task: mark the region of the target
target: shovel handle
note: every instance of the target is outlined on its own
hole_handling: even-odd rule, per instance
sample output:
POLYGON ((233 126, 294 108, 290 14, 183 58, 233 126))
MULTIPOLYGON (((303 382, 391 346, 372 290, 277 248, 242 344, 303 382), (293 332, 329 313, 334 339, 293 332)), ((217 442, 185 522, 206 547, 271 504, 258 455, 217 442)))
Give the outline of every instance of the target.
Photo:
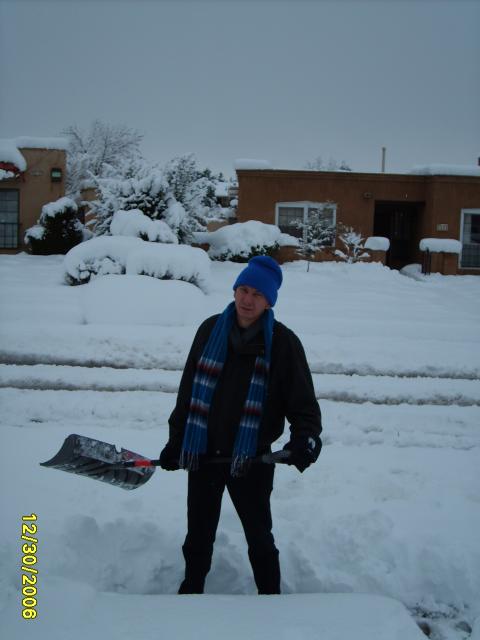
MULTIPOLYGON (((271 453, 267 453, 252 459, 252 463, 276 464, 274 463, 287 463, 287 461, 290 456, 290 452, 285 450, 281 450, 271 453)), ((135 459, 137 460, 126 461, 110 466, 111 469, 122 469, 140 467, 140 468, 160 466, 160 459, 135 459)), ((208 458, 204 460, 205 463, 210 464, 231 463, 232 459, 228 457, 220 457, 216 458, 208 458)))

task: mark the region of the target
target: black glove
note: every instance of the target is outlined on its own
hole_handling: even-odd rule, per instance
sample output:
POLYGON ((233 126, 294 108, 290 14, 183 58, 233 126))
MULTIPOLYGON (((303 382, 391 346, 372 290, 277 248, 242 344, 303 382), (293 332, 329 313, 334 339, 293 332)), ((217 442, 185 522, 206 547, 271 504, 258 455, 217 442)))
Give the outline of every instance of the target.
POLYGON ((294 437, 282 448, 285 450, 290 451, 290 456, 286 461, 287 464, 293 465, 301 472, 302 472, 317 460, 321 448, 321 442, 319 438, 315 438, 311 436, 297 436, 299 437, 294 437))
POLYGON ((159 461, 160 459, 160 465, 162 469, 170 471, 179 470, 179 464, 180 450, 169 442, 168 441, 166 445, 160 454, 159 461))

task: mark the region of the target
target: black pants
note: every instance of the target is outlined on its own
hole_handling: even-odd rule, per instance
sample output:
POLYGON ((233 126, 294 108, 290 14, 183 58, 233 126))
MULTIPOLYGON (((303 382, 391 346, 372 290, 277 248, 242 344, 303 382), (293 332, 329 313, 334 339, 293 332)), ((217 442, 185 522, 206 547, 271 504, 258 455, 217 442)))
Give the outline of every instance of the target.
POLYGON ((226 486, 241 521, 246 537, 250 562, 259 594, 280 594, 280 577, 279 556, 272 533, 272 522, 270 504, 270 497, 273 487, 274 465, 264 464, 253 464, 245 476, 234 479, 230 474, 230 466, 225 464, 208 464, 196 471, 188 473, 188 532, 182 548, 186 564, 185 579, 180 586, 179 593, 203 593, 205 579, 210 569, 215 538, 220 515, 222 496, 226 486))

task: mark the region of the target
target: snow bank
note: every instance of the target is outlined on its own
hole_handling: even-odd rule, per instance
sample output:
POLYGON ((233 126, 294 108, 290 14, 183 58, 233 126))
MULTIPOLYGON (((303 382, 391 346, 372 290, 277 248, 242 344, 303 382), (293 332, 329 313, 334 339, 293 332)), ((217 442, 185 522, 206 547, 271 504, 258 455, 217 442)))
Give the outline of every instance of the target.
POLYGON ((417 175, 447 175, 470 176, 480 176, 480 166, 469 165, 444 164, 438 163, 437 164, 419 165, 414 166, 410 172, 407 173, 417 175))
POLYGON ((113 236, 145 237, 151 242, 178 243, 178 239, 169 226, 162 220, 153 220, 147 216, 138 208, 133 210, 125 211, 121 210, 116 212, 113 217, 110 226, 110 231, 113 236))
POLYGON ((268 170, 273 169, 271 163, 266 160, 260 159, 235 159, 234 166, 235 170, 268 170))
POLYGON ((374 237, 368 237, 364 244, 364 249, 375 251, 388 251, 390 247, 390 239, 383 237, 372 236, 374 237))
POLYGON ((206 252, 199 248, 195 248, 187 245, 179 245, 143 242, 143 244, 132 250, 127 257, 126 270, 127 274, 147 275, 155 278, 164 279, 182 280, 195 284, 207 292, 209 286, 210 272, 210 261, 206 252))
MULTIPOLYGON (((311 594, 280 596, 183 596, 169 595, 154 599, 148 597, 102 594, 89 587, 69 581, 44 577, 42 581, 41 602, 48 615, 39 615, 35 622, 35 640, 49 640, 66 637, 72 640, 96 639, 101 637, 138 638, 177 638, 183 640, 274 640, 289 639, 314 640, 320 638, 331 640, 420 640, 425 637, 410 617, 403 604, 390 598, 360 594, 311 594)), ((11 605, 2 624, 6 637, 14 639, 25 636, 25 621, 18 615, 18 607, 11 605)))
POLYGON ((440 252, 460 254, 462 249, 462 245, 460 241, 453 239, 431 238, 425 238, 420 241, 419 245, 420 251, 429 251, 432 253, 440 253, 440 252))
POLYGON ((194 284, 206 290, 208 286, 210 263, 208 256, 203 250, 184 245, 178 245, 146 242, 138 238, 117 236, 102 236, 93 238, 71 249, 65 257, 64 265, 66 270, 67 283, 74 284, 86 283, 93 277, 101 275, 114 274, 147 275, 161 279, 183 280, 194 284))
POLYGON ((171 280, 167 281, 136 275, 126 275, 122 277, 108 275, 91 281, 82 290, 82 302, 85 324, 109 324, 181 326, 191 323, 193 317, 199 324, 207 315, 205 307, 204 295, 199 288, 188 283, 171 280))
POLYGON ((212 259, 227 259, 234 256, 248 257, 254 249, 259 249, 263 247, 286 246, 298 246, 298 238, 282 233, 277 226, 252 220, 242 223, 238 223, 225 226, 213 232, 199 232, 195 234, 196 241, 200 243, 206 243, 210 245, 209 254, 212 259))

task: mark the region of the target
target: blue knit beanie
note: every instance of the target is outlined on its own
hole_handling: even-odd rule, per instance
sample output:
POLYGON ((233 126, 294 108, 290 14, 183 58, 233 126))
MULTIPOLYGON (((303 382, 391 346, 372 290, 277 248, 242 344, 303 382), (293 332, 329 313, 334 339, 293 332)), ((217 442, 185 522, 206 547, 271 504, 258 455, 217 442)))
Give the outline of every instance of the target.
POLYGON ((262 293, 272 308, 275 304, 277 299, 277 293, 282 283, 283 278, 281 269, 277 262, 268 256, 256 256, 250 260, 246 268, 240 273, 233 286, 234 291, 238 287, 242 285, 248 286, 256 289, 262 293))

